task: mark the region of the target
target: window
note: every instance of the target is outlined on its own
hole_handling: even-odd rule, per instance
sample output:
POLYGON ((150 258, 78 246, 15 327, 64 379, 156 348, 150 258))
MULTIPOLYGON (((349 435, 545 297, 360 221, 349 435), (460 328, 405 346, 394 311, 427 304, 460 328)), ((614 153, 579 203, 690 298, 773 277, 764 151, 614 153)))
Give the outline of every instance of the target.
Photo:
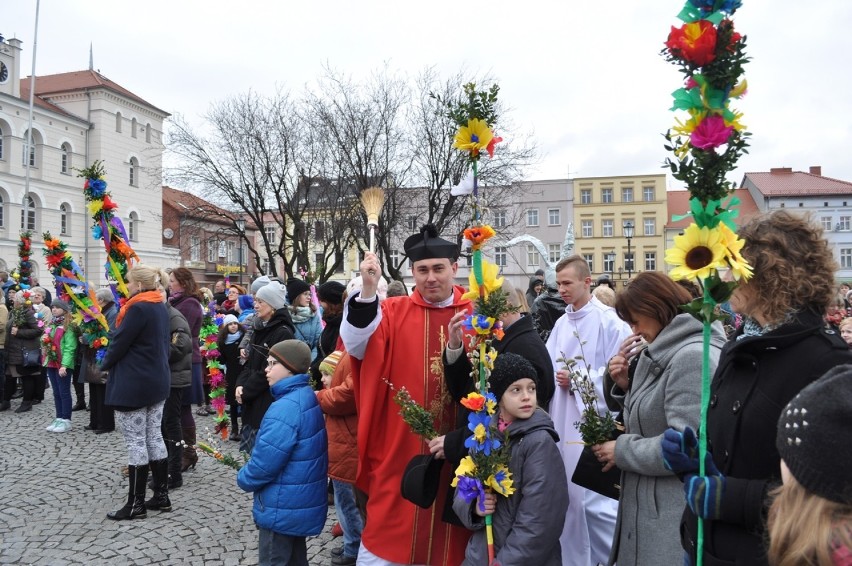
POLYGON ((0 160, 4 160, 4 144, 3 146, 4 138, 4 132, 2 128, 0 128, 0 160))
POLYGON ((633 202, 633 187, 622 187, 622 202, 626 203, 633 202))
POLYGON ((118 134, 122 132, 122 116, 120 112, 116 112, 116 121, 115 130, 118 134))
POLYGON ((539 226, 539 220, 538 209, 527 209, 526 214, 526 226, 539 226))
POLYGON ((36 167, 36 150, 34 137, 30 136, 29 131, 24 133, 24 140, 22 158, 22 165, 32 167, 36 167), (29 155, 29 160, 27 160, 27 155, 29 155))
POLYGON ((652 186, 644 186, 643 189, 643 200, 646 202, 653 202, 655 199, 655 188, 652 186))
POLYGON ((561 252, 561 244, 557 243, 552 243, 548 245, 548 261, 554 264, 558 262, 560 258, 561 252))
POLYGON ((218 243, 215 238, 212 238, 207 241, 207 261, 213 263, 217 262, 218 243))
POLYGON ((200 237, 193 235, 190 239, 190 260, 195 262, 200 260, 200 237))
POLYGON ((316 240, 321 241, 325 239, 325 230, 324 221, 319 220, 314 223, 314 236, 316 240))
POLYGON ((848 248, 841 248, 840 251, 840 267, 844 269, 852 268, 852 249, 848 248))
POLYGON ((633 252, 629 253, 625 253, 624 257, 624 261, 625 265, 624 266, 625 270, 631 273, 635 271, 634 260, 634 255, 636 255, 633 252))
POLYGON ((395 269, 398 269, 400 261, 400 254, 399 250, 393 249, 395 250, 391 250, 389 256, 390 266, 395 269))
POLYGON ((614 230, 613 229, 614 225, 614 221, 611 219, 603 219, 602 222, 602 237, 613 237, 614 230))
POLYGON ((592 193, 591 189, 582 189, 581 192, 581 204, 591 204, 592 200, 592 193))
POLYGON ((138 241, 138 226, 139 220, 137 212, 130 212, 128 220, 128 237, 130 241, 138 241))
MULTIPOLYGON (((344 267, 346 263, 346 252, 344 252, 340 261, 335 271, 337 273, 343 273, 344 271, 344 267)), ((336 254, 335 256, 335 260, 337 260, 336 254)))
POLYGON ((591 272, 594 272, 594 255, 593 253, 589 253, 587 254, 582 254, 583 259, 585 260, 588 265, 591 272))
POLYGON ((656 252, 645 252, 645 271, 656 271, 657 267, 656 256, 656 252))
POLYGON ((548 209, 548 226, 556 226, 561 225, 561 210, 557 208, 555 209, 548 209))
POLYGON ((324 273, 325 269, 325 257, 322 253, 316 252, 314 255, 314 269, 315 273, 324 273))
POLYGON ((505 267, 507 264, 507 251, 506 247, 500 246, 495 246, 495 264, 499 267, 505 267))
POLYGON ((538 251, 535 246, 528 244, 527 247, 527 262, 528 266, 538 266, 540 263, 540 255, 538 251))
POLYGON ((71 146, 67 143, 63 143, 61 147, 61 173, 68 174, 71 167, 71 146))
POLYGON ((589 238, 593 237, 593 220, 581 220, 581 233, 583 238, 589 238))
POLYGON ((507 218, 505 210, 494 211, 494 228, 505 228, 507 225, 507 218))
POLYGON ((267 242, 272 246, 277 245, 276 232, 276 225, 270 226, 264 226, 264 231, 267 242))
MULTIPOLYGON (((239 253, 238 257, 241 268, 243 267, 243 265, 248 263, 248 248, 246 244, 242 243, 238 249, 239 253)), ((247 264, 244 268, 244 272, 246 272, 248 268, 247 264)))
POLYGON ((822 216, 820 219, 822 227, 823 227, 824 231, 831 231, 832 229, 832 218, 829 216, 822 216))
POLYGON ((225 240, 221 240, 217 242, 218 246, 218 260, 225 260, 227 253, 227 246, 225 240))
POLYGON ((263 260, 262 267, 262 272, 267 275, 271 273, 271 264, 268 258, 263 260))
POLYGON ((840 216, 837 229, 839 231, 849 231, 850 229, 850 216, 840 216))
POLYGON ((412 232, 416 231, 418 227, 417 226, 417 217, 415 216, 408 216, 407 221, 407 229, 412 232))
POLYGON ((656 235, 655 230, 655 218, 643 218, 644 232, 644 236, 652 236, 656 235))
POLYGON ((227 245, 227 261, 228 265, 232 265, 236 263, 237 260, 236 255, 236 242, 229 240, 226 245, 227 245))
POLYGON ((139 160, 135 157, 131 157, 129 163, 129 184, 132 186, 138 186, 139 182, 139 160))
POLYGON ((0 197, 0 227, 4 226, 5 224, 5 202, 1 194, 0 197))
POLYGON ((60 220, 60 235, 68 235, 69 207, 67 204, 64 203, 59 206, 60 220))
POLYGON ((145 129, 146 139, 146 143, 151 143, 151 124, 147 122, 145 129))
POLYGON ((615 252, 608 252, 604 254, 604 259, 603 272, 608 273, 612 273, 614 270, 615 256, 615 252))
POLYGON ((613 188, 603 188, 601 191, 602 199, 602 203, 613 203, 613 188))
POLYGON ((134 138, 138 137, 137 136, 137 128, 138 126, 137 119, 134 117, 131 122, 131 136, 134 138))
POLYGON ((23 207, 21 213, 21 225, 23 230, 36 230, 36 209, 34 199, 30 196, 26 196, 23 202, 23 207))

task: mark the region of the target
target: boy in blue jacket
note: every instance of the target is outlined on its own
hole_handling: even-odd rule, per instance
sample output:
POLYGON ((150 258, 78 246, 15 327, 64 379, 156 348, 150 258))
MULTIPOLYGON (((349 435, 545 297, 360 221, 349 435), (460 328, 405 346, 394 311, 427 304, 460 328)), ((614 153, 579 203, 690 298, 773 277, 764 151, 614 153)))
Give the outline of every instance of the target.
POLYGON ((325 524, 328 502, 327 489, 328 456, 325 423, 307 374, 311 361, 310 348, 300 340, 284 340, 270 348, 267 362, 266 375, 274 401, 263 418, 251 457, 238 473, 237 482, 240 488, 254 493, 253 517, 259 529, 259 565, 307 566, 306 537, 320 534, 325 524))

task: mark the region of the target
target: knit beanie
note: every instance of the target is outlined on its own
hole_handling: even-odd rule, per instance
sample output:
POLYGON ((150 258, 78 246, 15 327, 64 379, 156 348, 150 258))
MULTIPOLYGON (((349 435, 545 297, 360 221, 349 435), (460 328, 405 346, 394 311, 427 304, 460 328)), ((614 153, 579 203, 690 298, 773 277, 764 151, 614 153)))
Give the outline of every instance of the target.
POLYGON ((320 300, 336 305, 342 304, 342 299, 345 289, 344 285, 336 281, 328 281, 320 286, 317 290, 318 296, 320 300))
POLYGON ((319 368, 320 372, 324 374, 333 375, 336 368, 339 362, 343 355, 343 352, 339 350, 336 350, 329 355, 320 363, 319 368))
POLYGON ((804 388, 788 404, 782 412, 778 423, 776 446, 782 458, 793 476, 807 491, 837 503, 852 504, 852 474, 848 473, 852 465, 852 452, 849 448, 852 429, 852 365, 842 365, 833 368, 820 378, 804 388))
POLYGON ((229 325, 227 324, 238 322, 238 321, 237 317, 232 314, 228 314, 223 318, 222 325, 223 327, 229 325))
POLYGON ((56 297, 51 303, 51 307, 56 307, 61 309, 66 312, 70 312, 70 308, 69 304, 65 301, 56 297))
POLYGON ((310 285, 304 280, 296 278, 289 278, 286 284, 286 288, 288 300, 291 304, 298 296, 307 291, 310 291, 310 285))
POLYGON ((251 309, 254 309, 254 298, 250 295, 240 295, 238 298, 238 305, 240 310, 243 311, 251 309))
POLYGON ((257 278, 251 283, 250 288, 252 294, 256 295, 259 290, 270 283, 270 277, 264 275, 257 278))
POLYGON ((275 282, 271 282, 260 288, 256 293, 256 298, 270 305, 274 310, 278 310, 286 306, 286 289, 279 283, 275 282))
POLYGON ((302 340, 291 339, 277 343, 269 349, 269 354, 283 365, 294 374, 304 374, 308 371, 311 361, 311 350, 302 340))
POLYGON ((497 355, 489 380, 489 389, 495 396, 498 403, 505 392, 512 383, 521 379, 526 378, 532 379, 538 385, 539 379, 536 370, 528 360, 520 355, 505 352, 497 355))

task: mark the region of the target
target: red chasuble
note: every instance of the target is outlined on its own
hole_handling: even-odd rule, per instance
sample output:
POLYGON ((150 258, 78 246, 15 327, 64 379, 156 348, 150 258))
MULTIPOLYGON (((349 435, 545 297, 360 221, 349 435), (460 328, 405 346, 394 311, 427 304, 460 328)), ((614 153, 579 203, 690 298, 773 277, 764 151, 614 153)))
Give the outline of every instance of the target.
POLYGON ((401 409, 393 400, 394 393, 385 380, 398 389, 404 386, 414 400, 431 411, 435 417, 435 428, 441 435, 453 429, 456 421, 456 405, 445 390, 441 357, 447 341, 447 326, 454 313, 473 310, 471 301, 460 299, 465 290, 455 286, 453 305, 437 309, 424 301, 416 289, 410 297, 390 298, 382 303, 382 321, 370 338, 363 361, 352 359, 358 420, 358 441, 359 463, 357 485, 368 494, 367 521, 362 536, 363 545, 374 554, 390 562, 436 566, 457 566, 463 561, 465 548, 471 533, 463 528, 443 522, 442 517, 452 472, 447 464, 443 465, 439 492, 432 507, 424 510, 401 497, 400 484, 406 465, 414 455, 430 453, 426 442, 412 432, 399 414, 401 409))

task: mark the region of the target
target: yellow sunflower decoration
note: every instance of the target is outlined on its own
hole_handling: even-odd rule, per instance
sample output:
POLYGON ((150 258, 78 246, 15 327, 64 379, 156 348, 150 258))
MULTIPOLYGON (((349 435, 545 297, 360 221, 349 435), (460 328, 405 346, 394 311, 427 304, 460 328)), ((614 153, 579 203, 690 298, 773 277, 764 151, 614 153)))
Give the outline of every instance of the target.
POLYGON ((683 235, 674 236, 674 246, 666 251, 665 262, 675 266, 670 275, 672 279, 702 280, 712 275, 718 267, 725 266, 726 249, 721 231, 717 228, 699 227, 695 224, 691 224, 685 230, 683 235))

